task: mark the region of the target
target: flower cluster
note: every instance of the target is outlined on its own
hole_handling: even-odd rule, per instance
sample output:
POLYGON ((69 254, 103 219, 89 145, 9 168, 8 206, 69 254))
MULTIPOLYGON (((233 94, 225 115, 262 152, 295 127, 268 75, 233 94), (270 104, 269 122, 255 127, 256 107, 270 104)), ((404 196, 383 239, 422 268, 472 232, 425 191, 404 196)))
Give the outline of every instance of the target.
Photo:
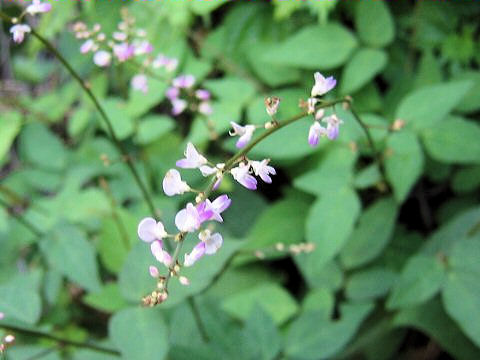
MULTIPOLYGON (((0 342, 0 355, 3 354, 7 347, 11 345, 15 342, 15 336, 10 334, 7 334, 0 342)), ((6 315, 2 312, 0 312, 0 320, 3 320, 5 316, 6 315)))
POLYGON ((311 90, 311 96, 307 102, 308 113, 314 115, 314 122, 309 129, 308 140, 309 145, 313 147, 317 146, 321 137, 326 137, 331 140, 337 139, 339 132, 339 126, 344 122, 334 114, 324 117, 325 113, 323 108, 316 110, 315 107, 319 101, 318 97, 322 96, 331 90, 336 86, 336 80, 332 77, 325 78, 320 72, 315 72, 314 77, 315 83, 311 90), (325 123, 326 127, 322 126, 321 122, 325 123))
POLYGON ((43 3, 39 0, 33 0, 31 4, 26 7, 25 11, 21 14, 19 18, 13 18, 12 21, 14 24, 9 30, 12 35, 13 41, 17 43, 22 43, 24 39, 26 34, 31 32, 31 27, 27 24, 20 23, 20 22, 26 14, 33 16, 37 14, 49 12, 51 9, 51 3, 43 3))
POLYGON ((212 114, 213 110, 210 101, 211 95, 209 91, 204 89, 194 89, 196 80, 194 76, 189 74, 182 74, 173 79, 169 87, 166 92, 166 97, 170 100, 172 107, 172 114, 176 116, 182 113, 187 109, 189 109, 194 112, 196 111, 201 114, 208 116, 212 114))

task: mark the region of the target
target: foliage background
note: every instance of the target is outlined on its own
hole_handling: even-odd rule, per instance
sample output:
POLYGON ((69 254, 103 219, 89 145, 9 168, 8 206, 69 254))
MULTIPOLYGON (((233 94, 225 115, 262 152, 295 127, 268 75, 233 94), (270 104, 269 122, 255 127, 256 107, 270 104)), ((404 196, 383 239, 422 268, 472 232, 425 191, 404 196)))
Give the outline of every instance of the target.
MULTIPOLYGON (((125 359, 199 359, 442 358, 475 359, 480 357, 480 140, 479 4, 473 1, 362 2, 320 1, 164 1, 160 2, 112 1, 60 1, 35 25, 82 74, 114 120, 115 131, 126 146, 155 196, 155 203, 170 229, 175 212, 187 198, 165 198, 159 185, 165 173, 182 154, 186 141, 191 141, 220 161, 234 148, 226 135, 230 121, 265 122, 264 96, 281 96, 280 119, 297 114, 299 98, 308 98, 314 70, 333 75, 340 81, 334 96, 351 95, 362 119, 368 124, 386 170, 388 185, 382 184, 381 174, 364 135, 348 111, 337 109, 345 123, 338 140, 312 149, 307 144, 308 121, 299 122, 277 133, 253 150, 253 157, 270 157, 279 172, 273 184, 253 194, 228 181, 222 185, 234 200, 221 229, 227 241, 219 253, 189 270, 190 287, 172 287, 168 302, 151 310, 138 307, 139 299, 155 285, 146 270, 152 259, 148 247, 138 241, 135 226, 148 212, 137 187, 103 129, 96 110, 59 63, 33 38, 8 50, 8 26, 3 23, 0 140, 0 200, 0 310, 8 315, 0 324, 0 328, 16 327, 17 343, 7 351, 8 359, 111 359, 119 357, 37 336, 47 333, 72 341, 95 343, 120 352, 125 359), (147 97, 128 89, 128 81, 134 70, 126 66, 100 70, 77 51, 80 45, 68 28, 74 20, 101 24, 106 32, 113 31, 120 18, 120 7, 126 7, 146 29, 156 50, 181 59, 181 72, 194 74, 215 96, 213 121, 220 138, 212 142, 201 118, 171 118, 164 97, 165 84, 153 81, 147 97), (295 244, 306 240, 317 245, 313 253, 294 256, 272 250, 276 243, 295 244), (37 235, 12 215, 18 215, 39 230, 37 235), (209 341, 202 338, 195 318, 199 316, 209 341), (261 261, 252 255, 255 250, 264 250, 266 258, 261 261), (405 126, 394 132, 391 125, 400 118, 405 126), (105 153, 112 163, 107 167, 100 158, 105 153)), ((13 15, 20 10, 11 2, 2 2, 4 10, 13 15)), ((188 183, 201 184, 203 179, 192 175, 188 183)))

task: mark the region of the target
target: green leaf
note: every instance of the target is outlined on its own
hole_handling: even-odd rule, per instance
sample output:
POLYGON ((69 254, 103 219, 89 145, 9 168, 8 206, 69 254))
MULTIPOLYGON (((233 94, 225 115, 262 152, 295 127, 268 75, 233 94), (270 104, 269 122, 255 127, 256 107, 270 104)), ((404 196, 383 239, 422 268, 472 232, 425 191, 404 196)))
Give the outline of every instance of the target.
POLYGON ((396 279, 396 274, 389 270, 381 268, 375 268, 371 269, 365 270, 353 274, 347 281, 345 291, 346 289, 346 295, 349 299, 362 301, 365 300, 369 300, 386 295, 396 279))
POLYGON ((6 320, 11 317, 29 324, 33 324, 37 322, 41 315, 42 306, 41 303, 41 299, 36 289, 31 286, 27 282, 23 282, 17 277, 5 284, 0 285, 0 309, 5 315, 6 320))
POLYGON ((355 23, 359 36, 366 44, 377 47, 385 46, 393 41, 395 34, 395 29, 393 20, 387 3, 381 2, 362 1, 356 4, 355 19, 355 23))
POLYGON ((332 358, 334 354, 338 353, 354 336, 359 326, 372 310, 374 305, 368 303, 366 304, 344 304, 341 308, 342 318, 337 321, 330 321, 323 319, 319 313, 313 312, 307 312, 296 319, 292 324, 287 334, 285 352, 288 358, 304 359, 306 360, 310 359, 315 360, 332 358))
POLYGON ((457 105, 457 109, 462 112, 466 113, 470 113, 475 111, 480 108, 480 71, 465 71, 453 76, 455 80, 467 80, 474 81, 474 85, 471 88, 463 98, 461 102, 457 105))
POLYGON ((358 50, 343 69, 341 81, 340 92, 342 94, 348 94, 353 93, 360 89, 374 78, 378 74, 383 70, 387 62, 387 56, 385 52, 381 50, 378 50, 365 48, 358 50))
POLYGON ((361 206, 358 198, 355 192, 348 188, 344 188, 337 191, 319 198, 312 206, 307 217, 306 230, 306 240, 316 245, 315 254, 318 266, 326 263, 339 253, 352 231, 355 222, 360 212, 361 206))
POLYGON ((416 136, 412 133, 405 130, 401 132, 392 134, 387 140, 387 157, 385 161, 386 175, 393 187, 395 198, 401 204, 408 195, 412 187, 420 176, 422 172, 424 162, 422 149, 416 136))
POLYGON ((294 186, 306 192, 317 195, 328 194, 336 191, 344 186, 348 185, 352 182, 354 165, 357 159, 357 154, 346 147, 339 145, 330 148, 321 160, 316 168, 294 179, 294 186))
POLYGON ((124 301, 122 297, 117 283, 109 283, 104 286, 99 292, 90 293, 83 297, 83 301, 88 305, 103 312, 112 313, 128 306, 128 304, 124 301))
POLYGON ((91 110, 85 107, 77 108, 70 118, 68 124, 68 134, 73 137, 77 137, 85 130, 88 125, 91 118, 91 110))
POLYGON ((323 319, 327 320, 330 319, 333 313, 335 305, 335 299, 332 291, 325 288, 317 288, 319 289, 314 289, 308 292, 302 303, 302 312, 313 312, 313 311, 317 314, 323 314, 323 319))
POLYGON ((272 317, 259 306, 255 306, 246 321, 244 329, 245 346, 249 348, 255 359, 268 360, 273 360, 281 349, 281 339, 272 317))
POLYGON ((365 210, 360 217, 358 225, 342 250, 340 258, 343 264, 347 269, 360 266, 369 262, 378 256, 385 247, 392 236, 397 215, 397 206, 395 202, 392 198, 385 198, 377 201, 365 210))
POLYGON ((415 90, 404 97, 396 109, 395 118, 403 120, 414 128, 420 130, 431 127, 444 119, 447 114, 450 113, 461 100, 473 84, 471 81, 458 81, 424 87, 420 89, 415 90))
MULTIPOLYGON (((123 140, 127 138, 134 133, 134 126, 132 118, 129 116, 128 111, 127 105, 119 98, 108 98, 103 102, 103 106, 105 111, 109 118, 114 132, 116 136, 119 140, 123 140)), ((103 118, 98 118, 98 121, 103 129, 107 132, 107 126, 103 118)), ((148 96, 144 96, 142 97, 148 98, 148 96)))
POLYGON ((96 259, 95 250, 93 246, 87 239, 85 233, 75 226, 66 224, 60 224, 53 229, 40 243, 40 247, 44 255, 47 259, 51 267, 59 271, 70 280, 88 290, 94 292, 99 291, 101 287, 96 259))
POLYGON ((427 301, 437 293, 443 284, 445 276, 444 266, 436 257, 423 255, 417 255, 410 258, 406 265, 403 269, 398 280, 393 289, 387 301, 387 309, 393 309, 402 308, 420 304, 427 301))
POLYGON ((357 44, 355 37, 345 28, 338 24, 331 23, 324 26, 318 26, 314 25, 305 27, 300 30, 282 43, 272 48, 264 54, 263 60, 275 64, 297 67, 314 70, 325 70, 334 68, 340 66, 346 61, 357 44))
POLYGON ((425 129, 422 134, 422 138, 426 149, 430 156, 436 160, 447 163, 460 163, 464 164, 475 163, 480 163, 480 143, 478 140, 480 137, 480 126, 472 120, 464 119, 460 117, 455 117, 451 116, 435 126, 425 129))
POLYGON ((2 142, 1 140, 0 144, 0 165, 3 161, 5 156, 8 152, 15 138, 19 132, 21 127, 22 120, 22 116, 17 112, 9 111, 2 114, 2 120, 0 123, 0 130, 2 142))
POLYGON ((480 284, 478 280, 480 273, 480 264, 478 260, 480 255, 480 235, 473 238, 469 238, 461 240, 454 246, 449 262, 449 271, 443 291, 443 303, 446 311, 473 342, 480 348, 480 284))
POLYGON ((174 128, 174 123, 172 119, 167 116, 163 116, 151 115, 146 117, 141 120, 139 125, 137 134, 135 139, 139 144, 144 145, 149 143, 155 140, 169 132, 174 128))
POLYGON ((331 261, 325 264, 317 262, 317 254, 314 250, 314 253, 300 254, 294 257, 295 262, 300 269, 309 286, 313 288, 326 288, 332 290, 337 290, 342 286, 343 280, 343 272, 335 261, 331 261))
POLYGON ((159 309, 140 308, 129 308, 116 313, 111 319, 109 323, 109 335, 113 342, 120 351, 124 359, 161 360, 165 358, 168 351, 168 341, 167 328, 159 309))
MULTIPOLYGON (((224 77, 224 78, 212 80, 205 81, 204 84, 205 88, 211 91, 212 95, 225 101, 233 101, 241 105, 245 105, 248 101, 255 93, 255 88, 249 82, 244 79, 236 77, 224 77)), ((233 121, 237 121, 237 119, 233 119, 233 121)))
MULTIPOLYGON (((123 123, 121 126, 126 134, 130 128, 129 121, 130 123, 129 117, 137 118, 148 112, 153 107, 161 102, 165 97, 165 92, 168 86, 167 82, 151 79, 148 84, 149 90, 147 97, 141 91, 137 91, 130 88, 128 103, 126 105, 117 103, 123 113, 123 123)), ((115 118, 112 119, 114 122, 115 118)), ((116 99, 117 102, 119 99, 116 99)))
POLYGON ((476 359, 480 357, 480 349, 473 344, 467 337, 465 337, 458 327, 447 315, 442 308, 439 299, 435 299, 427 303, 414 307, 403 309, 395 315, 393 322, 395 326, 413 327, 425 333, 432 338, 455 359, 464 360, 476 359))
POLYGON ((258 305, 269 314, 277 325, 282 324, 293 316, 298 311, 298 305, 292 296, 282 287, 273 283, 265 283, 257 286, 251 289, 244 290, 226 298, 221 308, 233 316, 242 320, 247 319, 253 308, 258 305))
POLYGON ((381 176, 378 164, 374 163, 365 167, 358 172, 355 176, 354 183, 355 187, 359 189, 363 189, 371 187, 377 184, 381 181, 381 176))
POLYGON ((65 167, 67 162, 67 154, 63 144, 46 126, 40 123, 34 122, 25 126, 20 135, 20 152, 24 161, 38 166, 44 169, 59 171, 65 167))

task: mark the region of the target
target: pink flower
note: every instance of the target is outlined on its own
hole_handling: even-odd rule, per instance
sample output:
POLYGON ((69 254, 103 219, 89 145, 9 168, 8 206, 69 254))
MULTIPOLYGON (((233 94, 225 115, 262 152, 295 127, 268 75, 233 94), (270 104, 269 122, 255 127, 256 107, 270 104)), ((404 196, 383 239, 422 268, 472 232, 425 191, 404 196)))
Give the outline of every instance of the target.
POLYGON ((165 66, 167 72, 171 72, 175 71, 175 70, 178 66, 178 59, 174 58, 169 58, 166 63, 165 66))
POLYGON ((24 39, 25 33, 29 33, 32 31, 31 30, 30 26, 23 24, 19 24, 12 26, 10 29, 10 33, 12 33, 13 41, 17 43, 21 43, 24 39))
POLYGON ((165 94, 168 99, 173 102, 174 99, 178 98, 179 94, 180 94, 180 90, 177 88, 173 87, 169 87, 166 92, 165 94))
POLYGON ((173 79, 172 84, 174 87, 181 88, 186 88, 184 89, 190 88, 194 85, 195 81, 195 77, 192 75, 181 75, 173 79))
POLYGON ((149 266, 149 271, 150 275, 154 278, 157 278, 159 275, 159 271, 157 267, 153 266, 149 266))
POLYGON ((30 5, 26 8, 26 12, 31 15, 34 15, 38 13, 45 13, 50 11, 52 7, 50 3, 41 3, 40 0, 33 0, 32 4, 30 5))
POLYGON ((157 221, 150 217, 142 219, 138 226, 137 231, 138 235, 141 240, 149 243, 166 237, 167 234, 162 223, 157 221))
POLYGON ((199 239, 203 242, 205 243, 205 253, 209 255, 216 253, 223 243, 223 239, 221 235, 222 234, 217 233, 211 234, 211 231, 207 229, 199 233, 199 239))
POLYGON ((145 74, 136 74, 131 80, 131 87, 135 90, 140 91, 146 94, 148 91, 148 80, 145 74))
POLYGON ((159 262, 164 264, 167 268, 171 265, 172 261, 172 259, 170 255, 167 251, 163 250, 163 245, 162 241, 158 240, 155 241, 151 243, 151 251, 153 255, 159 262))
POLYGON ((253 125, 248 125, 242 126, 232 121, 230 122, 231 124, 233 129, 234 130, 229 132, 230 136, 236 136, 236 135, 240 136, 236 144, 236 148, 241 148, 245 146, 251 139, 254 131, 255 131, 256 127, 253 125))
POLYGON ((135 49, 133 45, 124 42, 124 43, 117 44, 113 46, 113 50, 114 54, 120 62, 123 62, 127 60, 133 56, 134 54, 135 49))
POLYGON ((201 224, 200 216, 196 207, 192 203, 188 203, 185 209, 180 210, 176 215, 175 220, 175 224, 180 231, 185 232, 192 232, 197 231, 201 224))
POLYGON ((309 145, 313 147, 317 146, 319 141, 320 137, 326 135, 326 129, 320 125, 319 121, 315 121, 311 126, 309 131, 308 140, 309 145))
POLYGON ((209 116, 207 115, 211 115, 213 112, 213 110, 209 102, 205 101, 204 101, 200 103, 198 107, 198 111, 203 114, 209 116))
POLYGON ((181 168, 198 168, 204 165, 208 162, 206 158, 200 154, 198 152, 194 146, 190 141, 187 145, 186 150, 184 154, 186 158, 176 161, 176 165, 181 168))
POLYGON ((6 315, 2 312, 0 312, 0 320, 3 320, 5 316, 6 315))
POLYGON ((147 41, 142 41, 141 43, 137 45, 136 43, 134 46, 134 54, 137 55, 142 55, 147 54, 153 51, 153 47, 151 43, 147 41))
POLYGON ((193 248, 193 249, 190 254, 185 254, 184 265, 185 267, 189 267, 191 266, 202 257, 204 256, 206 250, 206 246, 205 242, 201 241, 193 248))
POLYGON ((219 222, 223 222, 223 218, 221 217, 221 213, 227 209, 231 204, 231 199, 226 195, 221 195, 212 202, 208 199, 197 206, 200 207, 204 207, 206 210, 212 212, 208 220, 212 219, 219 222))
POLYGON ((250 167, 250 166, 243 164, 245 163, 240 163, 239 166, 230 170, 232 175, 236 181, 237 181, 242 185, 247 188, 251 190, 256 190, 257 186, 257 180, 249 173, 250 167))
POLYGON ((83 43, 80 48, 80 52, 83 54, 90 52, 94 47, 95 43, 92 39, 89 39, 83 43))
POLYGON ((163 188, 164 192, 167 196, 171 196, 184 193, 191 190, 186 182, 182 181, 180 173, 175 169, 170 169, 166 174, 163 180, 163 188))
POLYGON ((172 115, 176 116, 177 115, 181 114, 187 107, 188 103, 185 100, 177 98, 175 98, 171 100, 172 106, 172 115))
POLYGON ((315 83, 313 87, 312 86, 311 95, 312 97, 319 96, 323 95, 332 89, 336 86, 336 81, 332 76, 327 78, 326 78, 319 72, 315 72, 314 77, 315 83))
POLYGON ((273 167, 268 165, 270 159, 265 159, 260 162, 258 161, 253 161, 252 160, 251 165, 254 171, 255 175, 260 176, 260 177, 263 181, 267 183, 271 183, 272 181, 271 176, 270 178, 269 174, 276 175, 276 171, 273 167))
POLYGON ((205 101, 210 99, 211 95, 209 91, 204 89, 197 89, 195 93, 196 97, 200 100, 205 101))
POLYGON ((98 51, 94 54, 93 60, 96 65, 100 67, 105 67, 109 65, 110 65, 111 59, 111 55, 109 52, 102 50, 98 51))

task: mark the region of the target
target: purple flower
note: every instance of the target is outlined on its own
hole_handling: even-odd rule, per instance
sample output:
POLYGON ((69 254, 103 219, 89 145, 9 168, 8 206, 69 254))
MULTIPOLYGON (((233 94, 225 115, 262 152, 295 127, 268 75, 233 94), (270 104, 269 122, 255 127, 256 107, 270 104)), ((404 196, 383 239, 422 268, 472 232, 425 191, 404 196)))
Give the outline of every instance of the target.
POLYGON ((52 7, 50 3, 41 3, 40 0, 33 0, 32 4, 27 7, 25 11, 30 15, 34 15, 38 13, 45 13, 50 11, 52 7))
POLYGON ((187 101, 177 98, 175 98, 171 100, 172 106, 172 115, 176 116, 182 113, 187 107, 187 101))
POLYGON ((137 231, 138 235, 141 240, 149 243, 166 237, 167 234, 162 223, 157 221, 150 217, 142 219, 138 226, 137 231))
POLYGON ((340 119, 334 114, 328 117, 327 117, 322 120, 323 122, 327 123, 326 135, 330 140, 334 140, 338 137, 339 131, 339 125, 344 123, 341 119, 340 119))
POLYGON ((159 276, 159 272, 158 268, 152 265, 150 266, 149 267, 149 271, 150 275, 154 278, 157 278, 159 276))
POLYGON ((195 77, 192 75, 181 75, 173 79, 172 84, 174 87, 181 88, 186 88, 184 89, 190 88, 194 85, 195 81, 195 77))
POLYGON ((184 154, 186 158, 176 161, 176 165, 181 168, 198 168, 206 164, 207 163, 207 159, 199 153, 191 142, 190 141, 187 145, 186 150, 184 154))
POLYGON ((268 165, 270 159, 265 159, 260 162, 258 161, 253 161, 252 160, 251 165, 254 171, 255 175, 260 176, 260 177, 263 181, 267 183, 271 183, 272 181, 271 176, 270 178, 269 174, 276 175, 276 171, 273 167, 268 165))
POLYGON ((93 49, 95 44, 95 42, 91 39, 89 39, 83 43, 80 48, 80 52, 83 54, 87 53, 93 49))
POLYGON ((135 90, 140 91, 146 94, 148 91, 148 80, 145 74, 139 74, 134 76, 131 80, 131 87, 135 90))
POLYGON ((205 253, 209 255, 216 253, 223 243, 223 239, 221 235, 222 234, 217 233, 211 234, 211 231, 207 229, 199 233, 199 238, 204 244, 205 242, 205 253))
POLYGON ((206 244, 202 241, 200 241, 193 249, 190 254, 185 254, 184 265, 185 267, 189 267, 191 266, 202 257, 204 256, 206 249, 206 244))
POLYGON ((314 76, 315 82, 314 86, 312 88, 311 93, 311 97, 320 96, 326 93, 332 89, 336 86, 336 81, 332 76, 327 78, 326 78, 319 72, 315 72, 314 76))
POLYGON ((205 101, 204 101, 200 103, 198 107, 198 111, 202 114, 207 115, 207 116, 212 114, 213 113, 213 109, 209 102, 205 101))
POLYGON ((209 216, 203 221, 212 219, 219 222, 223 222, 223 218, 221 217, 221 213, 227 209, 231 204, 231 199, 226 195, 221 195, 212 202, 208 199, 196 206, 200 213, 202 212, 209 216))
POLYGON ((196 207, 192 203, 188 203, 185 209, 180 210, 176 215, 175 220, 175 224, 180 231, 185 232, 192 232, 197 231, 201 224, 201 220, 200 215, 196 207))
POLYGON ((245 163, 240 163, 238 167, 231 169, 230 171, 235 180, 245 187, 251 190, 256 190, 257 186, 257 181, 253 176, 249 174, 250 166, 243 164, 245 163))
POLYGON ((167 72, 174 72, 178 65, 178 59, 174 58, 169 58, 166 63, 165 66, 167 72))
POLYGON ((113 50, 114 54, 120 62, 123 62, 127 60, 133 56, 135 50, 134 46, 125 42, 113 46, 113 50))
POLYGON ((170 169, 166 174, 164 178, 162 183, 164 192, 167 196, 171 196, 184 193, 191 190, 189 186, 185 181, 182 181, 180 173, 175 169, 170 169))
POLYGON ((18 24, 13 26, 10 28, 10 33, 12 34, 13 40, 14 42, 19 43, 23 42, 25 34, 26 33, 30 33, 31 29, 29 25, 22 24, 18 24))
POLYGON ((217 172, 217 169, 215 167, 211 167, 207 165, 202 165, 204 166, 200 166, 199 169, 204 177, 210 176, 211 175, 217 172))
POLYGON ((98 51, 94 54, 93 61, 97 66, 101 67, 105 67, 109 65, 110 65, 111 59, 111 54, 108 52, 103 50, 99 50, 101 51, 98 51))
POLYGON ((145 40, 146 41, 143 41, 139 44, 134 44, 134 54, 138 56, 138 55, 142 55, 147 54, 153 51, 153 47, 151 43, 145 40))
POLYGON ((230 137, 231 136, 236 136, 236 135, 240 136, 236 144, 236 148, 241 148, 245 146, 251 139, 254 131, 255 131, 256 127, 253 125, 248 125, 242 126, 232 121, 230 122, 231 124, 233 129, 234 130, 229 132, 230 137))
POLYGON ((155 241, 151 243, 151 251, 153 255, 159 262, 164 264, 167 268, 171 265, 172 261, 172 259, 169 253, 164 250, 163 249, 163 245, 162 241, 158 240, 155 241))
POLYGON ((171 101, 172 101, 177 98, 178 98, 179 94, 180 94, 180 90, 177 88, 173 87, 169 87, 165 93, 167 98, 171 101))
POLYGON ((210 99, 211 95, 209 91, 204 89, 197 89, 195 93, 196 97, 200 100, 205 101, 210 99))
POLYGON ((317 146, 319 141, 320 137, 326 135, 326 129, 320 125, 319 121, 315 121, 311 126, 309 131, 308 140, 309 145, 313 147, 317 146))

